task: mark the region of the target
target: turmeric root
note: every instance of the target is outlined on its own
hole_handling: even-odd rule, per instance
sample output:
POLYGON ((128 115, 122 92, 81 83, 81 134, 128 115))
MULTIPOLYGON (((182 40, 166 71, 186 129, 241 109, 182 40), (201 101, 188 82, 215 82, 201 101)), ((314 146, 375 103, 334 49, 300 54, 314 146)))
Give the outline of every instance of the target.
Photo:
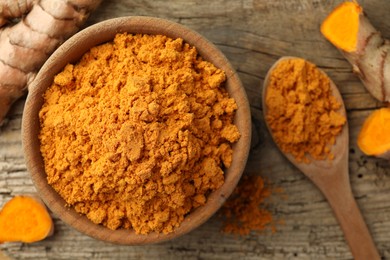
POLYGON ((37 198, 30 196, 16 196, 6 203, 0 213, 0 242, 15 242, 17 241, 29 243, 39 241, 51 235, 55 229, 51 218, 44 204, 37 198))
POLYGON ((0 2, 0 125, 1 125, 12 103, 22 96, 34 78, 37 72, 49 56, 60 44, 77 31, 86 20, 91 12, 98 6, 101 0, 5 0, 0 2), (16 25, 11 23, 16 19, 21 19, 16 25))
POLYGON ((382 108, 375 111, 367 118, 362 127, 359 134, 357 143, 362 152, 366 153, 364 154, 390 159, 390 108, 382 108))
POLYGON ((351 2, 344 2, 335 8, 324 21, 321 26, 321 32, 331 43, 337 47, 353 67, 353 71, 358 75, 369 92, 377 99, 381 101, 390 102, 390 45, 389 41, 384 39, 378 31, 373 27, 368 19, 365 15, 362 8, 356 1, 351 2))

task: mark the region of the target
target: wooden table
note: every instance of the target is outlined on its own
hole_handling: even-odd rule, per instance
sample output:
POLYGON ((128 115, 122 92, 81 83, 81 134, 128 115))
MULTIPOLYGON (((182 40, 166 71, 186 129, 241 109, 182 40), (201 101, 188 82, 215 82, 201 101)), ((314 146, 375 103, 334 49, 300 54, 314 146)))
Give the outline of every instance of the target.
MULTIPOLYGON (((17 259, 229 259, 351 259, 351 254, 338 224, 328 204, 322 195, 310 181, 287 161, 276 148, 265 128, 261 108, 261 96, 263 79, 271 64, 281 56, 287 55, 303 57, 315 63, 329 74, 341 91, 347 107, 350 130, 350 175, 353 191, 378 248, 383 258, 390 258, 390 162, 365 156, 356 146, 356 138, 363 121, 372 110, 382 105, 369 95, 359 80, 351 71, 351 67, 336 49, 321 36, 319 27, 326 14, 341 1, 337 0, 241 0, 180 1, 150 0, 106 0, 90 18, 88 25, 107 19, 121 16, 136 15, 162 17, 185 25, 199 32, 218 46, 228 58, 236 69, 246 89, 251 105, 253 124, 253 134, 252 147, 245 174, 252 173, 264 176, 275 186, 283 189, 283 195, 275 194, 267 201, 275 219, 284 223, 277 225, 277 232, 253 233, 245 237, 236 237, 222 234, 220 220, 215 217, 196 230, 179 239, 161 244, 146 246, 121 246, 97 241, 74 230, 54 216, 56 232, 54 236, 42 242, 31 244, 13 243, 0 245, 4 253, 17 259)), ((35 191, 24 162, 20 134, 20 130, 24 98, 14 105, 7 125, 1 128, 0 139, 0 206, 17 194, 31 193, 35 191)), ((361 3, 372 22, 386 37, 390 39, 390 0, 362 0, 361 3)))

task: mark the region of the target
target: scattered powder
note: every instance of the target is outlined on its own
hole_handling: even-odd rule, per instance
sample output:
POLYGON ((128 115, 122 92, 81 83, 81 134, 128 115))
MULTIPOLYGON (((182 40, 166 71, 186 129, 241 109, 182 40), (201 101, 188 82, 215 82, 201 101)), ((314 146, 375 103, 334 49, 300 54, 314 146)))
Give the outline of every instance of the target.
POLYGON ((271 188, 265 184, 263 178, 257 175, 244 175, 237 186, 229 199, 225 203, 221 209, 220 214, 224 219, 223 232, 242 236, 247 235, 252 231, 262 231, 270 227, 275 232, 275 227, 273 224, 273 220, 271 212, 266 209, 264 201, 271 195, 271 188))

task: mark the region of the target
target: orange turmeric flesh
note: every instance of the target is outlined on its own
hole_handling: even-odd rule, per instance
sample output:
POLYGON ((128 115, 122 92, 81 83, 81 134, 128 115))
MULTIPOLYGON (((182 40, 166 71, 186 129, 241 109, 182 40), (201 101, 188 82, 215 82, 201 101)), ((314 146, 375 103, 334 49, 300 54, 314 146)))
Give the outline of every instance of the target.
POLYGON ((374 111, 365 121, 359 134, 357 143, 362 152, 368 155, 373 155, 377 156, 385 153, 390 150, 390 108, 381 108, 381 109, 374 111))
POLYGON ((344 2, 334 9, 324 21, 321 26, 321 33, 333 44, 337 47, 347 52, 352 52, 356 50, 358 41, 359 23, 359 17, 362 12, 361 6, 355 2, 344 2))
POLYGON ((34 198, 29 196, 16 196, 6 203, 0 213, 0 242, 15 242, 17 241, 29 243, 42 240, 51 234, 53 230, 53 222, 45 206, 41 202, 34 198))

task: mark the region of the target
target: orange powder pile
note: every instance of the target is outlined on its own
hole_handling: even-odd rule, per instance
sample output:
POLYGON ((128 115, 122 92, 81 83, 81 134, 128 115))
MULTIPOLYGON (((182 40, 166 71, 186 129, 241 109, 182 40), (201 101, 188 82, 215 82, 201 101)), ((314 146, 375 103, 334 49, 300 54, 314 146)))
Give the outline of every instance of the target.
POLYGON ((330 147, 335 143, 336 137, 341 131, 343 126, 346 122, 346 118, 338 111, 341 107, 341 105, 332 94, 329 78, 323 73, 313 64, 301 59, 293 58, 280 61, 272 71, 269 78, 269 83, 265 99, 267 110, 266 119, 276 142, 283 152, 290 153, 299 161, 309 162, 307 155, 309 155, 314 159, 322 160, 327 159, 333 160, 334 156, 331 152, 330 147))
POLYGON ((272 215, 264 206, 264 200, 268 198, 271 194, 271 189, 265 185, 264 181, 260 176, 254 175, 244 175, 242 178, 229 199, 225 203, 221 209, 220 213, 224 218, 223 232, 242 236, 247 235, 252 231, 262 231, 268 228, 273 228, 272 224, 273 220, 272 215))
POLYGON ((111 229, 132 228, 139 234, 146 234, 153 231, 168 233, 173 231, 190 211, 206 203, 208 194, 217 189, 224 183, 223 167, 229 167, 232 161, 232 144, 240 138, 239 130, 232 122, 237 105, 224 88, 225 74, 210 63, 202 60, 195 49, 179 39, 174 40, 163 36, 118 34, 113 41, 93 48, 75 65, 69 64, 55 77, 54 82, 44 95, 44 104, 40 112, 41 131, 39 136, 48 182, 64 199, 68 205, 97 224, 101 224, 111 229))

